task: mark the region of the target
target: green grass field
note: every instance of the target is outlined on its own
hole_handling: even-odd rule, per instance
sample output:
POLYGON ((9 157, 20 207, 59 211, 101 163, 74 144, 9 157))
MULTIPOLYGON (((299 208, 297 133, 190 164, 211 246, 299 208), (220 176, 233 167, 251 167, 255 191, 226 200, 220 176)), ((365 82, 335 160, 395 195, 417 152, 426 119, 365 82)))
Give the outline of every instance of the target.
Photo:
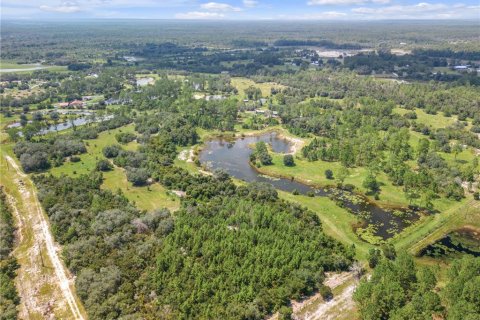
POLYGON ((265 97, 269 97, 271 94, 271 88, 283 89, 285 86, 276 83, 270 82, 261 83, 257 83, 250 79, 241 77, 235 77, 231 79, 231 81, 232 85, 238 89, 240 98, 244 98, 245 96, 245 89, 246 89, 251 86, 258 87, 262 92, 262 96, 265 97))
POLYGON ((35 67, 35 64, 19 64, 13 61, 1 61, 0 59, 0 69, 23 69, 35 67))
MULTIPOLYGON (((259 171, 265 174, 284 177, 288 178, 293 177, 297 180, 309 184, 323 186, 336 186, 336 180, 330 180, 325 177, 325 170, 329 169, 332 170, 335 178, 341 167, 340 162, 330 162, 320 161, 310 162, 306 160, 297 158, 295 159, 296 165, 292 167, 285 166, 283 163, 283 155, 272 153, 273 165, 260 167, 259 171)), ((382 206, 408 206, 410 203, 406 198, 401 186, 394 186, 382 171, 377 177, 377 181, 381 184, 380 199, 376 200, 371 196, 367 196, 370 200, 375 202, 382 206)), ((368 173, 367 168, 358 167, 349 169, 350 173, 343 183, 347 184, 351 184, 355 186, 359 192, 364 194, 368 191, 361 185, 368 173)), ((456 201, 441 198, 433 201, 435 208, 440 211, 444 211, 456 203, 456 201)))
MULTIPOLYGON (((100 133, 98 139, 86 140, 87 148, 87 153, 83 154, 79 156, 81 160, 78 162, 66 162, 61 166, 52 168, 50 172, 54 175, 58 176, 62 174, 70 176, 78 176, 82 174, 86 174, 90 172, 95 168, 97 161, 103 159, 102 149, 107 145, 118 144, 115 138, 115 134, 121 132, 134 132, 134 125, 129 125, 127 126, 100 133)), ((121 146, 127 150, 136 150, 137 146, 137 142, 133 142, 121 146)))
POLYGON ((20 115, 16 114, 13 114, 13 115, 9 117, 5 117, 4 113, 0 114, 0 129, 2 129, 9 124, 12 123, 16 122, 20 120, 20 115))
MULTIPOLYGON (((454 124, 458 120, 457 116, 446 117, 441 113, 437 113, 436 115, 428 114, 422 109, 417 109, 414 110, 417 115, 416 122, 428 125, 429 126, 434 129, 443 128, 447 127, 454 124)), ((392 112, 397 113, 403 115, 408 112, 413 111, 402 108, 397 107, 392 112)))
POLYGON ((178 197, 170 192, 158 183, 154 183, 149 186, 136 187, 127 181, 125 173, 123 169, 115 167, 114 170, 104 173, 104 181, 102 187, 103 188, 113 191, 121 190, 124 195, 139 209, 150 211, 159 208, 166 208, 172 211, 176 211, 180 207, 180 202, 178 197))

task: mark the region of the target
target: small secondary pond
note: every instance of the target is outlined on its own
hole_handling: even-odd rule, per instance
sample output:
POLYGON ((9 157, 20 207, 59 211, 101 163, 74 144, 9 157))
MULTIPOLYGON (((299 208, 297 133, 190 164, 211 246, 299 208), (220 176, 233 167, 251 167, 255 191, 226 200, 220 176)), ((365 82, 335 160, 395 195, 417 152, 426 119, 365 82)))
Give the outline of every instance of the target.
MULTIPOLYGON (((38 133, 38 135, 44 135, 48 133, 66 130, 70 128, 84 125, 90 123, 97 122, 101 122, 112 119, 115 116, 111 115, 100 117, 94 118, 88 117, 81 117, 68 121, 54 125, 51 125, 42 129, 38 133)), ((7 126, 7 128, 17 128, 21 126, 20 122, 16 122, 7 126)), ((21 137, 23 134, 22 132, 17 132, 21 137)))
POLYGON ((40 130, 39 134, 41 135, 53 132, 65 130, 73 127, 80 126, 90 123, 97 122, 102 122, 113 118, 113 115, 109 115, 102 117, 93 119, 89 117, 83 117, 77 118, 73 120, 61 123, 56 125, 52 125, 48 127, 41 130, 40 130))
POLYGON ((280 138, 276 132, 270 132, 261 135, 238 138, 233 141, 219 138, 208 141, 200 155, 200 161, 206 165, 210 170, 223 169, 233 177, 249 182, 264 182, 269 183, 279 190, 290 192, 296 190, 301 194, 305 194, 310 191, 314 192, 316 196, 331 197, 353 213, 360 216, 374 235, 380 237, 385 240, 402 230, 419 218, 418 213, 410 210, 399 209, 393 210, 387 210, 379 207, 367 201, 362 197, 347 191, 332 188, 316 189, 296 181, 288 179, 268 177, 257 172, 249 163, 249 157, 253 150, 249 146, 257 142, 262 141, 270 145, 273 151, 277 153, 289 153, 293 145, 288 140, 280 138))
POLYGON ((436 258, 446 258, 450 256, 454 256, 460 254, 468 254, 476 257, 480 257, 480 233, 468 228, 462 228, 446 235, 440 239, 424 248, 420 252, 418 256, 436 258))

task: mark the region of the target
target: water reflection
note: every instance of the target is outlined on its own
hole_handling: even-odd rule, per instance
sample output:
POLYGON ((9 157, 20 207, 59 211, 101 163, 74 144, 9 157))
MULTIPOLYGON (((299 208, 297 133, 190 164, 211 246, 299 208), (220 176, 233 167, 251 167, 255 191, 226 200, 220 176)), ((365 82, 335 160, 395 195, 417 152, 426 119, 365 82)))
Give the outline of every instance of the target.
POLYGON ((368 202, 364 198, 347 191, 331 188, 316 189, 291 179, 277 178, 272 178, 258 173, 249 163, 249 155, 253 152, 250 146, 260 141, 267 142, 275 153, 287 153, 291 151, 293 145, 287 140, 279 137, 278 133, 270 132, 257 136, 249 136, 230 141, 221 138, 208 141, 200 156, 200 161, 212 170, 223 169, 233 177, 248 182, 264 182, 269 183, 279 190, 290 192, 297 191, 301 194, 306 194, 313 191, 315 196, 330 197, 355 214, 359 215, 373 230, 373 234, 384 239, 389 238, 406 227, 419 218, 419 214, 411 210, 386 210, 368 202))

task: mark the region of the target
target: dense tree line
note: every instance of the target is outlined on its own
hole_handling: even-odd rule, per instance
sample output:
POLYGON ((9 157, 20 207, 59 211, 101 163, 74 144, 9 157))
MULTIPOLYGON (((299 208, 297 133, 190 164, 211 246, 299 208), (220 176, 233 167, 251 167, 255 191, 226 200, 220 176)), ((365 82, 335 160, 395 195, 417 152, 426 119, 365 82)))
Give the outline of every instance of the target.
POLYGON ((287 74, 274 77, 260 77, 264 81, 276 81, 288 87, 283 93, 288 101, 299 102, 313 97, 348 98, 355 99, 363 97, 369 97, 384 102, 391 100, 396 104, 408 109, 418 108, 423 109, 428 113, 433 114, 441 112, 448 116, 458 115, 460 119, 472 118, 476 119, 480 118, 479 112, 480 108, 476 87, 462 84, 450 85, 432 82, 424 83, 419 82, 406 84, 391 82, 379 81, 372 78, 359 76, 349 72, 341 71, 333 73, 325 70, 317 71, 300 72, 293 75, 287 74))
POLYGON ((156 279, 158 298, 162 303, 170 305, 172 309, 169 316, 173 318, 215 318, 238 319, 261 319, 271 312, 288 303, 293 298, 297 299, 310 294, 318 289, 324 277, 323 271, 341 270, 349 266, 351 257, 343 247, 327 238, 322 232, 317 216, 300 208, 277 200, 275 191, 268 191, 267 186, 252 186, 238 188, 235 196, 213 198, 209 202, 176 213, 176 226, 172 234, 165 239, 164 245, 157 259, 156 279))
POLYGON ((390 73, 396 73, 400 75, 406 74, 411 77, 420 74, 431 73, 434 67, 444 67, 448 65, 446 58, 434 58, 424 55, 397 55, 386 52, 380 52, 378 53, 361 53, 344 58, 344 67, 354 70, 360 74, 371 74, 373 71, 377 73, 387 72, 390 73))
POLYGON ((25 172, 36 172, 45 170, 53 166, 61 165, 67 156, 68 157, 81 154, 86 152, 86 148, 83 142, 66 136, 62 136, 42 142, 20 142, 15 145, 14 150, 15 154, 19 160, 25 172))
POLYGON ((156 177, 171 187, 185 190, 187 195, 174 223, 168 211, 138 212, 122 194, 99 189, 102 182, 101 173, 74 179, 66 177, 36 176, 35 181, 39 189, 39 197, 50 219, 55 237, 64 247, 64 254, 67 266, 76 276, 77 291, 92 319, 114 319, 125 317, 199 318, 213 316, 232 318, 258 319, 288 303, 288 299, 301 297, 319 288, 326 271, 347 269, 355 253, 324 235, 316 215, 301 208, 278 200, 276 191, 268 185, 253 185, 237 188, 226 175, 219 172, 213 176, 192 176, 181 169, 170 166, 159 166, 156 177), (218 259, 220 253, 226 259, 218 259))
POLYGON ((480 60, 480 52, 476 51, 467 51, 459 50, 461 51, 456 51, 449 49, 439 50, 441 49, 414 49, 413 52, 416 55, 422 55, 432 57, 436 57, 456 59, 463 60, 480 60))
POLYGON ((438 283, 434 272, 428 267, 417 266, 412 257, 405 253, 401 253, 396 257, 391 256, 387 258, 380 255, 370 255, 380 262, 373 264, 375 268, 370 279, 362 281, 356 290, 354 296, 362 319, 424 319, 441 318, 450 320, 471 319, 477 319, 480 313, 479 305, 478 284, 480 277, 480 259, 471 257, 454 260, 449 268, 445 287, 438 293, 438 283))
POLYGON ((13 320, 17 319, 17 307, 20 301, 14 282, 14 280, 18 266, 16 259, 11 255, 14 243, 15 231, 12 210, 7 201, 7 196, 2 186, 0 188, 0 319, 5 320, 13 320))

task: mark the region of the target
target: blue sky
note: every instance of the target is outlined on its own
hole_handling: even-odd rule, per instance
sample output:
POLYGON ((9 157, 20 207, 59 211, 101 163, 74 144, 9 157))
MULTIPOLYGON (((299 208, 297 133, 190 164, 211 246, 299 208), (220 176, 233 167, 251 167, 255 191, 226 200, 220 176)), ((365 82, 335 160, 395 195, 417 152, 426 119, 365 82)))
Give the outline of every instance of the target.
POLYGON ((357 20, 399 19, 476 19, 480 21, 480 0, 295 0, 220 0, 216 1, 186 0, 22 0, 1 0, 1 19, 65 19, 98 18, 122 19, 126 18, 139 19, 170 19, 243 20, 357 20))

